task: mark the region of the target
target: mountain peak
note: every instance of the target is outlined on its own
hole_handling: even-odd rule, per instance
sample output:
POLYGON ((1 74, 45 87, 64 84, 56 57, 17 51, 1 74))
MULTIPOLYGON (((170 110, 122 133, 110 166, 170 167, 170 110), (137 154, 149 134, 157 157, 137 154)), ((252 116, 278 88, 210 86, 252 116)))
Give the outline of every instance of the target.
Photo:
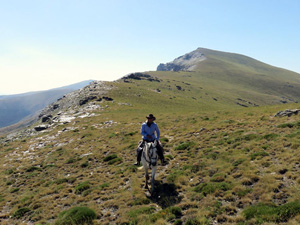
POLYGON ((165 64, 161 63, 157 68, 157 71, 179 71, 183 70, 188 71, 193 71, 193 70, 199 62, 203 61, 207 59, 202 50, 204 50, 202 48, 198 48, 198 49, 179 57, 175 59, 171 62, 165 64))

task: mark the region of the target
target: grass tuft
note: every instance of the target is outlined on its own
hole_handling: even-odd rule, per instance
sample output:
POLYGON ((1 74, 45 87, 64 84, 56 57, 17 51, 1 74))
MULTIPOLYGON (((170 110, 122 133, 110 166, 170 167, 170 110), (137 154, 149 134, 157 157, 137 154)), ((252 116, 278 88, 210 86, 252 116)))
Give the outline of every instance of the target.
POLYGON ((77 225, 92 224, 93 220, 97 217, 95 212, 91 209, 87 207, 75 207, 68 210, 64 211, 60 213, 56 222, 55 221, 55 225, 77 225))
POLYGON ((300 201, 292 201, 294 202, 290 202, 283 205, 277 206, 273 204, 261 203, 249 207, 244 210, 243 213, 246 219, 249 220, 253 218, 255 218, 264 222, 285 222, 287 221, 291 218, 295 216, 300 214, 300 201))

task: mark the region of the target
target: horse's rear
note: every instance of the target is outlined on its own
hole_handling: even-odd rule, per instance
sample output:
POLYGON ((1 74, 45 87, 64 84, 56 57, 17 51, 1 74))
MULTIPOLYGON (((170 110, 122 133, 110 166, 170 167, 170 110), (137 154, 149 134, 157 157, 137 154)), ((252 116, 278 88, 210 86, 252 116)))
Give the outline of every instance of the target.
POLYGON ((152 170, 151 177, 151 194, 152 194, 154 189, 155 175, 157 167, 157 158, 158 160, 156 145, 157 144, 156 141, 154 143, 150 142, 151 143, 145 143, 145 145, 143 149, 142 159, 142 163, 145 170, 145 177, 146 179, 145 188, 149 189, 148 188, 148 184, 149 176, 148 169, 150 169, 152 170))

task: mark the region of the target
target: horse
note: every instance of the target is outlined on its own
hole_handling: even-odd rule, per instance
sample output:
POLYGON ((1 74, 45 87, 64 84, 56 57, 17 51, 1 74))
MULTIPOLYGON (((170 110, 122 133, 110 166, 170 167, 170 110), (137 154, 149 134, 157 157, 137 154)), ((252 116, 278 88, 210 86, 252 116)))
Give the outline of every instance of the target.
POLYGON ((145 188, 149 189, 148 186, 148 182, 149 178, 148 169, 150 169, 152 170, 151 177, 151 194, 153 194, 154 189, 155 175, 157 167, 157 163, 158 157, 157 150, 156 145, 157 147, 157 142, 156 140, 153 142, 145 142, 143 149, 141 160, 145 171, 145 175, 146 181, 145 188))

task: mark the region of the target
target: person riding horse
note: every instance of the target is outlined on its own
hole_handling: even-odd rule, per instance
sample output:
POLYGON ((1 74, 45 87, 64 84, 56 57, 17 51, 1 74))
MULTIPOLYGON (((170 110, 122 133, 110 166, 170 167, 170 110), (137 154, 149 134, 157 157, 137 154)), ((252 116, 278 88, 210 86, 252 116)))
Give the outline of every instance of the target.
POLYGON ((141 140, 137 149, 137 162, 133 165, 140 166, 141 157, 143 149, 144 143, 147 142, 152 142, 156 140, 157 140, 157 144, 156 149, 157 147, 157 153, 159 156, 161 160, 162 165, 165 165, 166 163, 163 153, 163 149, 159 141, 160 136, 160 132, 158 126, 154 121, 156 118, 152 115, 154 114, 149 114, 147 117, 146 115, 147 121, 142 124, 141 128, 142 142, 141 140), (155 134, 156 131, 156 136, 155 134))

